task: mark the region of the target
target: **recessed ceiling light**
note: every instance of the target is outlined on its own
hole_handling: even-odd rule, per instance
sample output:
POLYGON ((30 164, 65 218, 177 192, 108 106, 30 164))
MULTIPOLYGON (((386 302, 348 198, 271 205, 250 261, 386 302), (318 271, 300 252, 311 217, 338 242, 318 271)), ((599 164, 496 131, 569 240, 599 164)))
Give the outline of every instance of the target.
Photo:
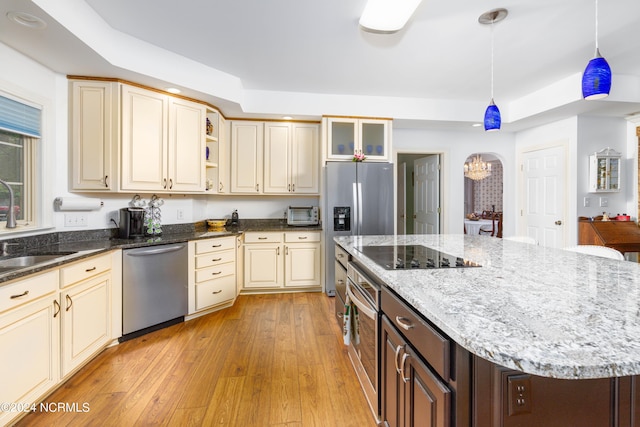
POLYGON ((40 18, 25 12, 13 11, 9 11, 6 15, 8 19, 20 25, 36 29, 42 29, 47 26, 46 22, 40 18))
POLYGON ((479 127, 483 125, 480 123, 474 123, 470 126, 475 127, 479 127))
POLYGON ((166 91, 173 94, 177 94, 181 92, 181 90, 176 88, 170 87, 171 88, 166 88, 166 91))
POLYGON ((283 119, 286 120, 291 120, 294 118, 290 116, 284 116, 283 119))

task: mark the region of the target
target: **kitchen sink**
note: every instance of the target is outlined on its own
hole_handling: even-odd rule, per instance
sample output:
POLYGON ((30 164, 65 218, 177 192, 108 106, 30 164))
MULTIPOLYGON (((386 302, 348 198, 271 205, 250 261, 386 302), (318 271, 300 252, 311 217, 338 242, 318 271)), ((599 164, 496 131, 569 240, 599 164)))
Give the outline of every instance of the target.
POLYGON ((12 270, 26 267, 30 267, 60 258, 75 252, 62 252, 60 253, 41 254, 33 255, 13 256, 6 258, 4 257, 0 258, 0 273, 7 272, 12 270))

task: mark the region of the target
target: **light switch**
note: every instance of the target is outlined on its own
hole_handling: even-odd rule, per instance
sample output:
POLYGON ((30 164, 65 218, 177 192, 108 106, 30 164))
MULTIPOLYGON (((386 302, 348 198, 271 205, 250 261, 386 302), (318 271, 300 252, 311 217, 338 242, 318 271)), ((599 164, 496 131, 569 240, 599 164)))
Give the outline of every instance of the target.
POLYGON ((584 197, 583 202, 583 207, 590 207, 590 203, 591 201, 589 197, 584 197))
POLYGON ((600 207, 608 207, 608 198, 606 197, 600 197, 600 207))

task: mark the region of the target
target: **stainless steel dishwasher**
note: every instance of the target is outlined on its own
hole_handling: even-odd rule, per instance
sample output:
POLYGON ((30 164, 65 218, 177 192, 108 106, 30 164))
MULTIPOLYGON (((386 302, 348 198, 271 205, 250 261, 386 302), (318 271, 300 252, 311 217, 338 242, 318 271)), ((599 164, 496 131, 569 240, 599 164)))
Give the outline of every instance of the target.
POLYGON ((119 341, 123 341, 166 326, 183 321, 188 309, 187 289, 188 275, 188 258, 187 243, 180 243, 123 250, 123 336, 119 341))

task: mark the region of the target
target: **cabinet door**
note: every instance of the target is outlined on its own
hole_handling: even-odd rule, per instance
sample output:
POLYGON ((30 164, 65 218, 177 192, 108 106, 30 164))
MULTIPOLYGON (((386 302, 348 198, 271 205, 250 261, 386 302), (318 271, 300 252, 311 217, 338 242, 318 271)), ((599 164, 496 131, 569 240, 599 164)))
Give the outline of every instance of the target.
POLYGON ((380 364, 381 374, 380 372, 381 388, 380 392, 381 398, 381 414, 382 420, 388 427, 398 427, 403 426, 404 422, 402 400, 403 402, 403 383, 398 368, 399 359, 404 351, 406 344, 405 342, 390 324, 386 316, 382 316, 380 364))
POLYGON ((110 82, 74 81, 71 85, 71 98, 72 102, 71 115, 72 166, 71 189, 76 190, 86 190, 109 191, 117 188, 117 182, 115 174, 117 157, 115 153, 115 142, 118 137, 117 129, 118 121, 118 103, 117 84, 110 82))
POLYGON ((264 193, 288 193, 292 191, 291 182, 289 178, 290 174, 291 152, 290 154, 291 134, 291 125, 287 123, 265 123, 264 150, 264 193))
POLYGON ((365 155, 367 160, 372 161, 387 161, 389 156, 390 124, 390 120, 380 119, 359 119, 360 133, 360 147, 361 153, 365 155))
POLYGON ((168 162, 167 190, 183 192, 203 192, 205 188, 205 128, 206 122, 205 107, 200 104, 176 98, 172 98, 170 102, 169 115, 168 162))
POLYGON ((291 192, 298 194, 315 194, 319 193, 319 165, 318 126, 313 124, 300 124, 296 123, 292 125, 291 155, 290 174, 291 192))
POLYGON ((136 87, 122 86, 122 181, 121 186, 123 190, 146 191, 164 191, 168 183, 167 160, 167 144, 168 98, 164 95, 136 87))
POLYGON ((283 261, 281 255, 282 249, 282 244, 274 244, 264 243, 260 244, 244 244, 244 288, 279 288, 283 286, 283 261))
POLYGON ((62 317, 62 377, 66 376, 109 342, 111 334, 110 328, 111 322, 111 286, 110 271, 77 285, 61 293, 62 317))
MULTIPOLYGON (((56 385, 59 377, 59 340, 60 326, 58 321, 60 308, 58 301, 51 295, 9 311, 0 316, 0 375, 3 385, 0 389, 0 402, 11 403, 34 403, 56 385)), ((8 424, 10 419, 18 414, 14 412, 0 412, 0 425, 8 424)))
POLYGON ((357 119, 343 118, 326 118, 327 136, 327 158, 337 160, 351 160, 354 154, 358 148, 359 128, 357 124, 357 119))
POLYGON ((289 287, 320 286, 320 244, 316 243, 309 243, 305 244, 291 244, 285 246, 285 286, 289 287))
POLYGON ((240 121, 231 123, 231 193, 247 193, 254 194, 261 193, 262 189, 263 157, 264 122, 246 122, 240 121))

